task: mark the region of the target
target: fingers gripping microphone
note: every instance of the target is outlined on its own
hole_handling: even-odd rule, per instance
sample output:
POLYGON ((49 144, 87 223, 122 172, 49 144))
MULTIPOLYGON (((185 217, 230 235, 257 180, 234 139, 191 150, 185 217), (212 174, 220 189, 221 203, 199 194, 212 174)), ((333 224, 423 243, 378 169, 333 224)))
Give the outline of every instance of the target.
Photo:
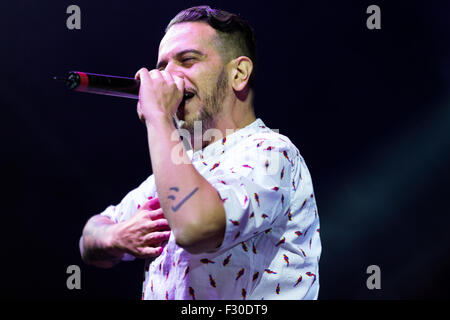
POLYGON ((98 74, 75 71, 71 71, 66 78, 58 77, 54 77, 55 80, 64 81, 68 88, 75 91, 91 93, 103 95, 115 96, 134 99, 139 99, 139 95, 140 81, 133 78, 115 76, 98 74))

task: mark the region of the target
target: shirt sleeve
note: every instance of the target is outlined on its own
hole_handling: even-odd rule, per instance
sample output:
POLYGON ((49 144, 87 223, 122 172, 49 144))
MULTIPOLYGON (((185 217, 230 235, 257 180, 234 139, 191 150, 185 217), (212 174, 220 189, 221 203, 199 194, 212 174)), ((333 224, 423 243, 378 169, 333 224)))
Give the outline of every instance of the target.
POLYGON ((228 161, 219 164, 213 177, 209 182, 214 186, 222 200, 226 214, 226 228, 223 242, 215 251, 224 251, 269 229, 279 216, 285 214, 288 209, 291 198, 293 169, 296 162, 296 153, 292 144, 281 139, 251 138, 236 149, 229 150, 233 155, 224 158, 228 161))
MULTIPOLYGON (((121 222, 126 220, 132 217, 143 204, 151 197, 157 197, 154 175, 152 175, 148 178, 135 189, 131 191, 123 198, 119 204, 115 205, 111 205, 106 208, 100 215, 105 216, 109 218, 115 223, 121 222)), ((135 257, 126 253, 122 260, 126 261, 130 261, 135 259, 135 257)))
POLYGON ((154 175, 151 175, 142 183, 138 187, 131 191, 121 200, 119 204, 115 205, 111 205, 106 208, 101 214, 102 216, 106 216, 116 223, 129 219, 137 210, 141 206, 151 197, 157 197, 155 184, 154 175))

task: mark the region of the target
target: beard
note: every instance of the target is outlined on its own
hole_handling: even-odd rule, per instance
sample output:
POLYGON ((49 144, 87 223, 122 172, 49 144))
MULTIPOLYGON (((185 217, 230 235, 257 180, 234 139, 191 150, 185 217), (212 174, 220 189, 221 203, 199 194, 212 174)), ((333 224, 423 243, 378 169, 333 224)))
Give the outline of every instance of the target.
POLYGON ((201 127, 203 133, 209 129, 214 128, 216 121, 216 117, 222 110, 222 105, 224 100, 225 100, 228 83, 227 77, 226 76, 225 69, 224 67, 218 77, 215 88, 213 89, 212 93, 206 95, 203 103, 200 108, 199 112, 197 116, 189 119, 185 119, 185 120, 181 128, 185 129, 190 133, 191 137, 194 137, 194 128, 195 122, 201 122, 201 127))

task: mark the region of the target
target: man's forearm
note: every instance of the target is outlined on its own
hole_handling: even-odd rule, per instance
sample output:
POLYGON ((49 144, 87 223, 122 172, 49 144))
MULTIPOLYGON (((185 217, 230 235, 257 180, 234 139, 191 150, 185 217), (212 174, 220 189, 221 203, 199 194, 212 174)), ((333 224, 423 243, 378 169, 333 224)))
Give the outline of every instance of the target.
POLYGON ((171 119, 153 119, 152 123, 147 124, 148 137, 152 166, 161 205, 178 244, 192 253, 198 253, 212 250, 220 244, 223 238, 223 233, 225 225, 225 211, 221 200, 216 190, 194 167, 185 153, 182 155, 183 159, 181 164, 175 163, 172 158, 174 148, 180 147, 181 139, 172 140, 172 134, 176 129, 171 119))
POLYGON ((80 239, 80 251, 82 259, 85 263, 94 265, 103 268, 110 268, 119 262, 124 254, 111 246, 113 234, 113 228, 114 223, 108 217, 97 215, 90 218, 83 230, 82 236, 80 239))

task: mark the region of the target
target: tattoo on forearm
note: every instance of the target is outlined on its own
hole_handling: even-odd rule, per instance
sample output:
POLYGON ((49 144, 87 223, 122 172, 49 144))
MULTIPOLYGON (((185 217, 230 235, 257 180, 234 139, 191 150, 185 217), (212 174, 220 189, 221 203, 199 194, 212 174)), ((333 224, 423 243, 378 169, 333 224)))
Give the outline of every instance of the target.
MULTIPOLYGON (((183 204, 197 192, 199 188, 197 187, 192 191, 185 197, 176 205, 174 207, 172 204, 171 208, 174 212, 178 211, 183 204)), ((168 190, 172 191, 179 192, 179 188, 175 187, 172 187, 168 190)), ((169 199, 174 200, 177 198, 173 195, 169 195, 168 198, 169 199)))

